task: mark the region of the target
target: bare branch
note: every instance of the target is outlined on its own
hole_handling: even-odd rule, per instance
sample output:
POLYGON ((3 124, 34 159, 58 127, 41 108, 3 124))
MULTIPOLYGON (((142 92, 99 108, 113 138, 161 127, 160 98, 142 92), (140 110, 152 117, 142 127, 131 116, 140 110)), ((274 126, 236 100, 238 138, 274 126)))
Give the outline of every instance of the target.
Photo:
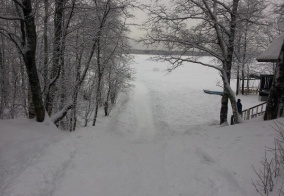
POLYGON ((188 62, 202 65, 208 67, 213 68, 221 72, 224 70, 220 67, 217 67, 217 66, 206 63, 200 61, 194 60, 191 58, 186 58, 171 56, 168 58, 164 59, 164 60, 169 62, 174 65, 174 67, 169 69, 168 70, 168 71, 172 71, 173 70, 179 66, 184 62, 188 62))
POLYGON ((5 29, 1 28, 0 29, 0 34, 1 34, 13 42, 21 54, 23 54, 22 48, 23 49, 19 44, 16 39, 20 40, 20 38, 16 35, 12 33, 11 33, 5 29))
POLYGON ((0 16, 0 19, 7 20, 17 20, 24 21, 24 19, 19 17, 14 17, 4 16, 0 16))
POLYGON ((17 0, 11 0, 13 1, 23 9, 26 9, 26 7, 21 3, 17 0))

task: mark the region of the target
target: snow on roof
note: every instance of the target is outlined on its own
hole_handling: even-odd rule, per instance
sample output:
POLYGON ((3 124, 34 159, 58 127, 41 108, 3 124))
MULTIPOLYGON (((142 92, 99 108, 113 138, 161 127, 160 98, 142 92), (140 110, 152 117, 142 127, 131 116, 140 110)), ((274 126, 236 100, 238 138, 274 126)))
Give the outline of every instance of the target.
POLYGON ((283 44, 284 37, 284 33, 282 33, 278 38, 274 40, 266 50, 259 55, 256 59, 259 62, 276 62, 279 56, 282 44, 283 44))

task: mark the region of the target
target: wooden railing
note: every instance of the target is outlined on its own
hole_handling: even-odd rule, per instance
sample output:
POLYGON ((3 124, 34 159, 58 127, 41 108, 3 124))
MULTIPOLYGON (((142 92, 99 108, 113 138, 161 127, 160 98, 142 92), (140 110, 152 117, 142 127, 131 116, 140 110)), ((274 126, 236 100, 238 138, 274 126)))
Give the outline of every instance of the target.
MULTIPOLYGON (((257 87, 244 87, 244 94, 247 94, 245 95, 250 94, 258 94, 259 90, 259 88, 257 87)), ((239 91, 240 92, 242 92, 242 88, 240 86, 239 91)))
MULTIPOLYGON (((255 106, 242 111, 242 115, 241 115, 243 120, 248 120, 256 117, 259 116, 263 115, 265 113, 266 107, 267 102, 265 102, 261 104, 255 106)), ((234 119, 232 114, 231 119, 231 125, 234 124, 234 119)))

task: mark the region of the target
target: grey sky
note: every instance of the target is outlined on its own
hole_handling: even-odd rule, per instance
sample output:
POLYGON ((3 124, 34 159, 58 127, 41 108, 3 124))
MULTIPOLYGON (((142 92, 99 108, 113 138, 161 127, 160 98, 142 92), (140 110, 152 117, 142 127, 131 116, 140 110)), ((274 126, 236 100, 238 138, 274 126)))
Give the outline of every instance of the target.
MULTIPOLYGON (((128 23, 140 25, 144 22, 146 21, 147 17, 146 13, 141 10, 137 9, 133 10, 132 11, 133 15, 134 13, 135 18, 128 21, 128 23)), ((145 34, 146 33, 139 29, 139 26, 130 26, 130 28, 131 32, 129 36, 134 39, 137 39, 145 35, 145 34)), ((171 1, 173 0, 158 0, 160 3, 168 5, 173 2, 171 1)), ((140 0, 140 3, 146 4, 150 4, 152 1, 156 1, 154 0, 140 0)), ((276 3, 281 3, 284 1, 282 0, 267 0, 267 2, 276 3)), ((139 48, 143 47, 140 44, 139 46, 137 45, 138 49, 139 48)))

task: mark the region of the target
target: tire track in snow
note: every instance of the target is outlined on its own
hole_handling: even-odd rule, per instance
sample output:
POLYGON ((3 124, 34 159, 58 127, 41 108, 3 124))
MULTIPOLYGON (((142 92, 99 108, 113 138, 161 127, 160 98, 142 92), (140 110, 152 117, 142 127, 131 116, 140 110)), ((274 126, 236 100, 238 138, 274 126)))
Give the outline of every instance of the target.
POLYGON ((136 120, 137 126, 135 135, 137 139, 146 140, 150 140, 154 138, 156 133, 154 124, 153 120, 153 116, 151 107, 151 103, 149 98, 148 89, 141 83, 137 82, 135 86, 134 101, 136 120))

